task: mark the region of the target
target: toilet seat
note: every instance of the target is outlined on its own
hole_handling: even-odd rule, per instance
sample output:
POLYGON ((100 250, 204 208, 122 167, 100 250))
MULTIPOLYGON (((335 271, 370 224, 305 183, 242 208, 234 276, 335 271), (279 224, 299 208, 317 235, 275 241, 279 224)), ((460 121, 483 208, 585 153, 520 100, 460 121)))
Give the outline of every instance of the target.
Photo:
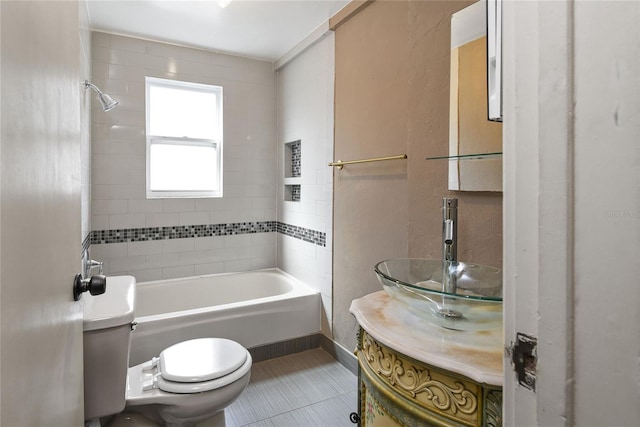
POLYGON ((143 381, 143 390, 148 390, 156 388, 166 392, 183 394, 204 392, 217 389, 236 381, 246 374, 251 369, 252 359, 248 351, 238 343, 230 340, 219 338, 205 338, 186 341, 174 345, 162 351, 159 358, 154 358, 143 366, 142 370, 152 374, 147 381, 143 381))

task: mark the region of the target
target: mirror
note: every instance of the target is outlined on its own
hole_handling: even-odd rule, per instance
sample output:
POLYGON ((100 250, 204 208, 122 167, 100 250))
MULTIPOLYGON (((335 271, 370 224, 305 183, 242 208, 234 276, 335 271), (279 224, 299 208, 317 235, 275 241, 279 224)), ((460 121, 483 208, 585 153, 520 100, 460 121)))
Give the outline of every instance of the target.
POLYGON ((502 123, 489 120, 488 104, 487 53, 487 15, 486 2, 482 0, 452 15, 451 25, 450 124, 449 156, 455 158, 449 160, 449 189, 465 191, 502 191, 502 158, 501 154, 502 150, 502 123))

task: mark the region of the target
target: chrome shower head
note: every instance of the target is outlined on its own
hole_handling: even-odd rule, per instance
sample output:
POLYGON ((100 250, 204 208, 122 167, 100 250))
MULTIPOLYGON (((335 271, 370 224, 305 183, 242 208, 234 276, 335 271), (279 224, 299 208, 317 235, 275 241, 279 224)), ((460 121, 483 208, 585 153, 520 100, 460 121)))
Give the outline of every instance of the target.
POLYGON ((104 111, 106 112, 111 110, 116 107, 120 103, 109 95, 103 92, 93 84, 86 80, 85 81, 85 89, 91 88, 96 91, 99 100, 104 111))

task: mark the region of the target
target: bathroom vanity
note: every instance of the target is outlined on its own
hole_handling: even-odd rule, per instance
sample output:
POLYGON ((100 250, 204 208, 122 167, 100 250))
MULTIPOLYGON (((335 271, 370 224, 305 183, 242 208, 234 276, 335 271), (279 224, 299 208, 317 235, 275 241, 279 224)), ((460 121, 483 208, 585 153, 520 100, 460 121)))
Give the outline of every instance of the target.
POLYGON ((360 325, 357 348, 359 389, 359 425, 368 427, 379 426, 470 426, 495 427, 502 426, 503 343, 501 329, 486 331, 456 331, 442 328, 429 323, 418 313, 411 312, 406 305, 392 298, 383 290, 353 301, 350 310, 360 325))

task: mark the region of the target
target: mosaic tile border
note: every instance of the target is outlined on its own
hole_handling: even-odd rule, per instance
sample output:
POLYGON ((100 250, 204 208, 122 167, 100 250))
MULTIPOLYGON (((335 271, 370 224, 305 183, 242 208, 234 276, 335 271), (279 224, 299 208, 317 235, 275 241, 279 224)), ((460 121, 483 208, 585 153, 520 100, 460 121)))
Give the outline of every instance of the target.
POLYGON ((326 245, 326 233, 309 229, 280 222, 277 222, 277 232, 306 242, 313 243, 325 247, 326 245))
POLYGON ((95 230, 90 233, 90 245, 117 243, 161 240, 204 237, 274 232, 278 232, 303 241, 326 247, 326 233, 291 225, 276 221, 263 221, 259 222, 250 222, 219 224, 155 227, 129 229, 95 230))
POLYGON ((91 238, 91 244, 102 244, 128 242, 150 241, 172 239, 184 238, 207 237, 255 233, 272 232, 276 230, 276 221, 264 221, 262 222, 251 222, 201 225, 175 226, 155 227, 128 229, 121 229, 92 231, 91 238))

